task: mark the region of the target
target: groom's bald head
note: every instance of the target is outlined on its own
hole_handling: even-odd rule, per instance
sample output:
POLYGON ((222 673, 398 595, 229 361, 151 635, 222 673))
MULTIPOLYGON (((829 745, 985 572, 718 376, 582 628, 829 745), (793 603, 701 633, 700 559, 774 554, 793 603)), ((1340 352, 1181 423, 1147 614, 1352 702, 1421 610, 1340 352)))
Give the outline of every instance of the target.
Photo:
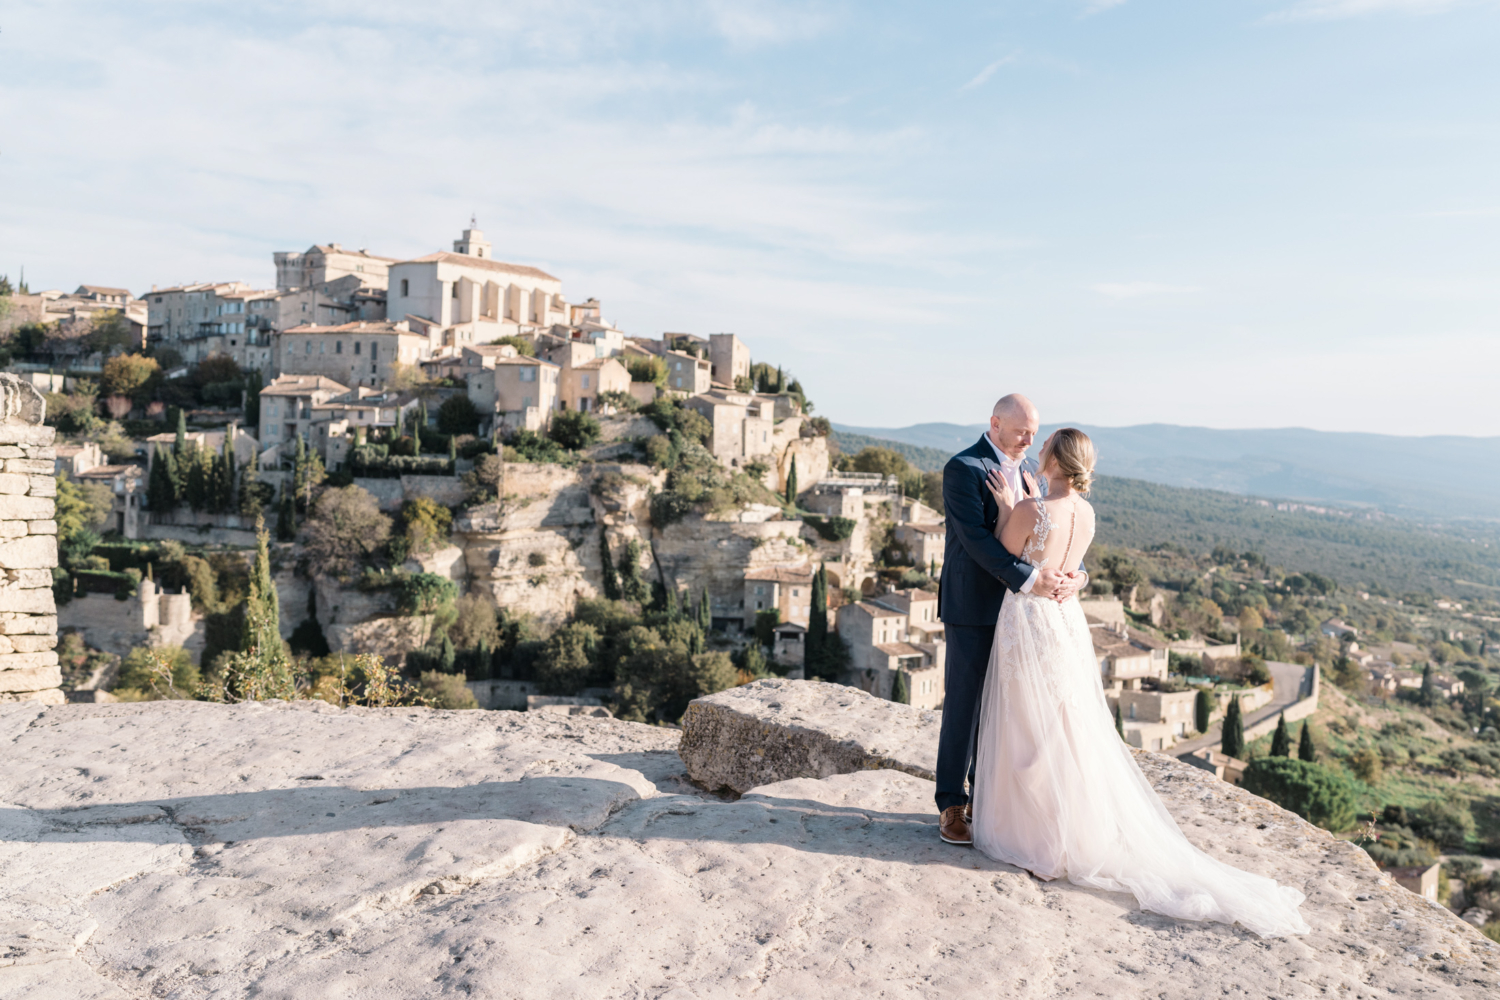
POLYGON ((997 401, 993 409, 988 435, 997 448, 1010 458, 1019 460, 1033 442, 1039 428, 1039 414, 1033 403, 1021 394, 1009 394, 997 401))

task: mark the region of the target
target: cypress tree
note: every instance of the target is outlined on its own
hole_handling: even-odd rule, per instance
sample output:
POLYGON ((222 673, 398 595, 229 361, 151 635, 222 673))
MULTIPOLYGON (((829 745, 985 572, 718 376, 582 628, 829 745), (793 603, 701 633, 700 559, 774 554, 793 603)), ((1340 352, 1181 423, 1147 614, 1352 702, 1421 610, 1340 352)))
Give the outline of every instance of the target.
POLYGON ((240 484, 238 494, 238 508, 241 515, 247 517, 260 517, 262 513, 262 504, 258 488, 258 453, 252 452, 250 461, 240 478, 240 484))
POLYGON ((229 512, 235 510, 237 506, 236 480, 238 472, 237 461, 234 451, 226 437, 224 449, 224 475, 221 485, 220 508, 222 512, 229 512))
POLYGON ((185 412, 178 407, 173 452, 175 456, 181 457, 186 449, 186 427, 185 412))
POLYGON ((712 631, 712 608, 706 584, 702 589, 698 610, 698 625, 705 636, 712 631))
POLYGON ((456 658, 456 650, 448 634, 445 631, 440 647, 440 654, 439 669, 446 674, 451 674, 455 672, 456 658))
POLYGON ((1424 665, 1419 696, 1420 704, 1429 707, 1434 704, 1434 693, 1432 683, 1432 665, 1430 662, 1424 665))
POLYGON ((665 588, 665 612, 666 616, 669 621, 676 621, 679 617, 679 613, 677 595, 675 587, 665 588))
POLYGON ((165 513, 176 507, 176 495, 170 463, 169 453, 158 445, 153 461, 148 481, 147 503, 153 512, 165 513))
POLYGON ((269 562, 269 536, 261 519, 257 519, 257 552, 250 575, 240 650, 246 652, 255 649, 279 649, 281 644, 279 609, 279 597, 272 578, 269 562))
POLYGON ((892 685, 891 700, 897 703, 910 705, 910 693, 905 671, 898 669, 892 685))
POLYGON ((405 409, 398 407, 397 416, 394 434, 397 440, 405 436, 405 409))
POLYGON ((788 505, 795 505, 798 494, 798 488, 797 465, 795 456, 794 455, 786 482, 786 494, 785 498, 788 505))
POLYGON ((1239 696, 1235 695, 1231 700, 1224 719, 1222 729, 1221 752, 1232 758, 1241 758, 1245 750, 1243 721, 1239 696))
POLYGON ((1200 733, 1207 733, 1210 723, 1210 716, 1215 702, 1209 691, 1199 689, 1195 698, 1195 728, 1200 733))
POLYGON ((1277 757, 1290 757, 1290 739, 1284 712, 1280 716, 1273 738, 1270 755, 1277 757))
POLYGON ((206 508, 209 498, 209 483, 210 471, 208 458, 196 445, 188 450, 184 460, 186 465, 186 502, 195 513, 206 508))
POLYGON ((601 565, 602 569, 602 588, 605 597, 610 600, 620 600, 622 592, 618 576, 614 564, 605 528, 601 524, 600 533, 601 565))
POLYGON ((277 522, 277 536, 282 541, 290 541, 294 540, 296 532, 295 518, 292 495, 287 488, 287 484, 283 484, 277 522))
POLYGON ((827 571, 825 562, 814 575, 809 613, 809 624, 804 646, 807 675, 811 676, 816 673, 816 668, 821 665, 828 631, 827 598, 827 571))
POLYGON ((1300 760, 1308 762, 1315 762, 1317 757, 1308 721, 1304 720, 1299 740, 1298 756, 1300 760))
POLYGON ((1124 741, 1125 737, 1120 703, 1117 701, 1114 711, 1114 715, 1115 727, 1120 738, 1124 741))

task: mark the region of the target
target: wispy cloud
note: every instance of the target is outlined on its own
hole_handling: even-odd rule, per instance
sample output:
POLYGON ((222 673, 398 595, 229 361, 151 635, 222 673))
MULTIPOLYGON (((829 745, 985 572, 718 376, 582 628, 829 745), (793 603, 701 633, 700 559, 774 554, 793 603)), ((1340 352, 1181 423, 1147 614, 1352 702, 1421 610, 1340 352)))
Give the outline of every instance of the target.
POLYGON ((1106 297, 1116 299, 1133 299, 1186 293, 1196 291, 1195 287, 1136 281, 1135 282, 1102 283, 1092 286, 1091 290, 1106 297))
POLYGON ((1301 0, 1292 6, 1268 15, 1266 20, 1273 22, 1314 21, 1340 20, 1380 14, 1433 15, 1466 5, 1473 0, 1301 0))
POLYGON ((1015 61, 1015 55, 1010 55, 989 64, 970 80, 958 89, 960 93, 978 88, 988 81, 1000 68, 1015 61))

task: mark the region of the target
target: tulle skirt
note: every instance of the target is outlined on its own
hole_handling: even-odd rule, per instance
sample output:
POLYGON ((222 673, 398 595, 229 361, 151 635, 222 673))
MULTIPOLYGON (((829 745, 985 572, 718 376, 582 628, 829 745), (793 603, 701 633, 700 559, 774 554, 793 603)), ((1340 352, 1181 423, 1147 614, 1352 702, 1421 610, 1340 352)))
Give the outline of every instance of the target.
POLYGON ((1142 909, 1177 918, 1237 923, 1266 938, 1310 932, 1298 909, 1305 896, 1295 889, 1215 860, 1192 845, 1181 832, 1121 741, 1105 699, 1087 622, 1077 601, 1057 602, 1011 593, 1002 606, 982 700, 975 782, 973 845, 990 857, 1047 878, 1066 878, 1076 885, 1132 893, 1142 909))

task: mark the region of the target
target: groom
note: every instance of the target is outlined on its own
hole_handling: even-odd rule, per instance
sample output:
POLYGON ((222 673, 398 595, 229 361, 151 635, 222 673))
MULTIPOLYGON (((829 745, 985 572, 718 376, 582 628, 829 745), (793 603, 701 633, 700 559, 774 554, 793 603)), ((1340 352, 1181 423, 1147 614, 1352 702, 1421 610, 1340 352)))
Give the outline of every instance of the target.
POLYGON ((1087 579, 1084 572, 1062 573, 1052 568, 1035 568, 1008 552, 993 534, 1000 508, 985 483, 992 470, 999 470, 1017 501, 1037 495, 1036 481, 1019 467, 1038 430, 1038 412, 1026 397, 1012 393, 995 403, 988 432, 975 444, 951 458, 944 469, 943 488, 947 536, 939 589, 939 617, 945 624, 947 648, 944 703, 936 769, 936 802, 940 812, 940 837, 948 844, 972 844, 965 774, 972 787, 980 702, 1000 608, 1008 590, 1064 601, 1074 595, 1087 579))

